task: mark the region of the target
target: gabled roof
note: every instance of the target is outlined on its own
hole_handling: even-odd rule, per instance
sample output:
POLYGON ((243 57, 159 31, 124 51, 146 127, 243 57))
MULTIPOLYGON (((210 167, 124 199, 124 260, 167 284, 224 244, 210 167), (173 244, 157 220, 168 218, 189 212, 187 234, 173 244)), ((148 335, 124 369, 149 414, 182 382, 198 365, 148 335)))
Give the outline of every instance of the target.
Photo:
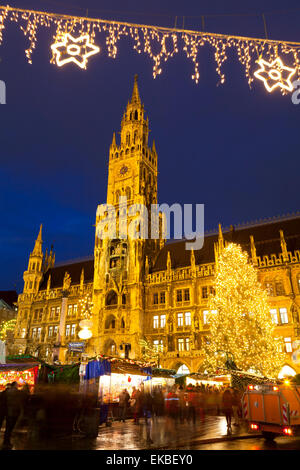
POLYGON ((82 261, 59 265, 48 270, 45 274, 42 280, 40 285, 39 290, 46 290, 49 276, 51 275, 51 288, 63 287, 63 280, 66 272, 68 272, 71 278, 71 285, 79 284, 82 269, 84 269, 84 281, 89 282, 93 281, 94 271, 94 260, 92 259, 82 261))
MULTIPOLYGON (((258 224, 224 231, 223 236, 225 241, 239 243, 246 252, 251 253, 250 244, 250 236, 253 235, 257 256, 263 257, 265 255, 277 254, 281 252, 280 234, 280 230, 283 231, 288 251, 300 250, 300 217, 292 217, 294 218, 272 221, 258 224)), ((186 240, 168 242, 159 253, 151 272, 161 271, 166 269, 168 252, 169 250, 171 258, 171 268, 177 268, 190 266, 191 251, 185 249, 186 240)), ((218 241, 218 233, 208 234, 204 235, 204 243, 203 248, 194 252, 196 265, 215 262, 214 251, 214 243, 218 241)))
POLYGON ((2 300, 9 308, 13 309, 15 308, 14 303, 15 301, 16 303, 18 299, 18 295, 16 291, 14 290, 11 290, 7 291, 0 291, 0 301, 2 300))

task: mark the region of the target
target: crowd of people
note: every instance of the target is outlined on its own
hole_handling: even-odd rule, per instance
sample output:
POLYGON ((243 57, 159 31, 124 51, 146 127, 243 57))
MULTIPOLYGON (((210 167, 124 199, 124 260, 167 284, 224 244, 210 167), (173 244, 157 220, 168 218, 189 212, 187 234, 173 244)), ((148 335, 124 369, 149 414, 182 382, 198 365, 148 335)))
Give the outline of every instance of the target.
MULTIPOLYGON (((98 425, 108 421, 108 414, 101 416, 101 405, 96 394, 80 393, 75 389, 61 385, 36 386, 34 393, 30 393, 29 387, 25 384, 21 390, 16 383, 16 382, 7 385, 6 389, 0 393, 0 431, 5 422, 3 449, 12 449, 11 436, 14 429, 18 424, 27 427, 28 438, 40 440, 78 432, 84 433, 88 436, 94 437, 98 436, 98 425)), ((176 385, 170 388, 133 387, 130 395, 126 389, 121 391, 117 408, 117 415, 119 420, 125 422, 126 419, 132 419, 134 424, 138 424, 140 420, 145 419, 147 423, 153 418, 164 416, 178 423, 190 422, 194 424, 199 420, 205 421, 206 415, 225 415, 229 433, 232 425, 240 426, 241 417, 241 404, 242 392, 236 389, 211 387, 202 385, 196 386, 190 384, 185 387, 176 385)))
POLYGON ((228 387, 219 387, 200 385, 196 386, 190 384, 185 387, 175 385, 170 389, 157 387, 150 391, 145 390, 143 386, 139 389, 134 386, 130 397, 127 389, 122 390, 119 396, 119 420, 124 422, 126 418, 133 418, 134 423, 138 424, 140 418, 147 418, 166 415, 182 423, 184 421, 196 423, 197 419, 204 420, 206 415, 225 415, 228 429, 231 430, 232 425, 239 426, 241 421, 242 413, 242 409, 241 404, 242 394, 241 390, 228 387))

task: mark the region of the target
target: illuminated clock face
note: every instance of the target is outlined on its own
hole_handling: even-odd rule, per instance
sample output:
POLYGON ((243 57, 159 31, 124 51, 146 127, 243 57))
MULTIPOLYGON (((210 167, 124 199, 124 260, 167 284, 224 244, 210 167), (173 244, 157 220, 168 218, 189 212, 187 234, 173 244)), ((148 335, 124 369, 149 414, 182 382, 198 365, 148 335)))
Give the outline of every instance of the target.
POLYGON ((125 175, 126 175, 129 169, 126 165, 123 165, 120 170, 120 175, 124 176, 125 175))

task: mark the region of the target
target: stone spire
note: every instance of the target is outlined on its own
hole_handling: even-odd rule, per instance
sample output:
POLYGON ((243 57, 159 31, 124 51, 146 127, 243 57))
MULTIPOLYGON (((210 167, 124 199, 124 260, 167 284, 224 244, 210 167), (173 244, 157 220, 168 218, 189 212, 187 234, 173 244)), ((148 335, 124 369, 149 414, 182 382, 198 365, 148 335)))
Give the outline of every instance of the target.
POLYGON ((283 232, 284 231, 280 230, 280 239, 281 247, 283 258, 284 261, 288 261, 288 256, 287 247, 283 232))
POLYGON ((137 80, 138 76, 137 73, 134 77, 134 83, 132 96, 131 100, 131 104, 136 103, 141 103, 140 95, 139 94, 138 85, 137 80))
POLYGON ((37 238, 35 242, 35 245, 33 250, 32 255, 36 255, 38 256, 42 255, 42 225, 41 223, 39 233, 37 238))
POLYGON ((257 258, 256 249, 253 236, 251 235, 250 234, 250 239, 251 255, 253 265, 257 265, 257 258))

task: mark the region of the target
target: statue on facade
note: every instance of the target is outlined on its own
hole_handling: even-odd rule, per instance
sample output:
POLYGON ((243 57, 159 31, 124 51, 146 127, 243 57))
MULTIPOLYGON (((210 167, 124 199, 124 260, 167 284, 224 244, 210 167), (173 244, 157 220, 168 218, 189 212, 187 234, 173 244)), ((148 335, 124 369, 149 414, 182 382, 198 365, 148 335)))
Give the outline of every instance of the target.
POLYGON ((64 291, 68 291, 70 287, 71 283, 71 278, 68 272, 65 272, 65 274, 63 282, 63 289, 64 291))

